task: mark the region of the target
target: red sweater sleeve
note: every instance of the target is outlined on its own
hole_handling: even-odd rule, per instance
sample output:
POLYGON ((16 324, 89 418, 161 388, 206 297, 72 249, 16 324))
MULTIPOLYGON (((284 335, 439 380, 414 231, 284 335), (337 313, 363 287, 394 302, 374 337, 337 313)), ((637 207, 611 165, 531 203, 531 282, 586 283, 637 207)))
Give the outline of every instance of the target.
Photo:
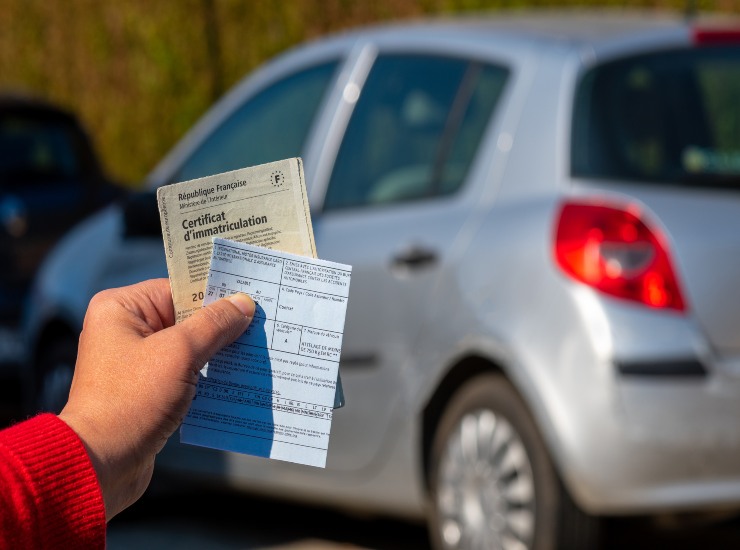
POLYGON ((60 548, 105 548, 105 514, 103 498, 92 464, 80 439, 65 423, 52 414, 42 414, 32 419, 0 431, 0 550, 60 548))

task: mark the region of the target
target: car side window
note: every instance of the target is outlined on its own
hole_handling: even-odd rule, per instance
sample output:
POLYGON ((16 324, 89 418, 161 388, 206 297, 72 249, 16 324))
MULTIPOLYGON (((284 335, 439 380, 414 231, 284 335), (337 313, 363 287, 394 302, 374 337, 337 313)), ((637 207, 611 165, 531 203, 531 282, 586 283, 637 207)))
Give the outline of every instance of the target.
POLYGON ((300 155, 312 123, 337 66, 338 61, 332 61, 297 72, 273 84, 249 99, 231 115, 190 155, 172 180, 183 181, 300 155))
POLYGON ((508 73, 505 68, 452 58, 417 55, 386 55, 377 59, 363 88, 339 150, 324 202, 324 210, 393 203, 454 193, 463 183, 487 124, 502 92, 508 73))

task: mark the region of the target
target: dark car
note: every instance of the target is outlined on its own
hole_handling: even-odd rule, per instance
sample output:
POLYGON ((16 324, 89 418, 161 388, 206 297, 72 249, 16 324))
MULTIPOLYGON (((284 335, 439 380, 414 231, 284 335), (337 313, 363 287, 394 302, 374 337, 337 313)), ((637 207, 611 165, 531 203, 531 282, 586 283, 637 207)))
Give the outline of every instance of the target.
POLYGON ((63 234, 77 222, 111 200, 116 194, 115 188, 105 176, 88 136, 75 116, 58 107, 36 98, 12 95, 0 95, 0 266, 0 368, 7 370, 16 364, 22 351, 18 329, 24 301, 36 270, 47 253, 63 234))

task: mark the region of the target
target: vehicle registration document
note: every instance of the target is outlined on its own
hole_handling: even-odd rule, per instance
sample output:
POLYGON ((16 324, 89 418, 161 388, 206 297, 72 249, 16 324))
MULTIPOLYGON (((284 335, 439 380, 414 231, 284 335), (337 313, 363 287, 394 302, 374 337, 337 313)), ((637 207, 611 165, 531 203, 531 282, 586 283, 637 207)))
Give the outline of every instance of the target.
POLYGON ((202 306, 206 278, 210 261, 213 237, 220 237, 315 258, 316 252, 301 159, 294 158, 161 187, 156 191, 166 255, 177 321, 184 319, 202 306))
MULTIPOLYGON (((157 194, 166 257, 177 323, 186 318, 203 305, 214 237, 221 237, 270 249, 267 253, 282 251, 303 256, 302 262, 316 257, 316 253, 301 160, 294 158, 198 179, 159 188, 157 194)), ((263 399, 264 406, 240 410, 241 418, 246 421, 248 410, 254 420, 262 420, 261 430, 252 430, 252 435, 226 437, 229 426, 217 428, 213 421, 209 423, 211 439, 200 436, 196 444, 278 458, 290 456, 297 462, 324 465, 326 449, 321 462, 313 452, 286 454, 276 448, 276 455, 272 454, 272 442, 285 436, 279 434, 263 399), (236 445, 237 439, 243 443, 257 432, 263 433, 265 443, 259 446, 236 445), (274 430, 267 436, 264 429, 271 426, 274 430), (223 443, 228 438, 229 446, 223 443)), ((336 369, 334 369, 336 393, 324 387, 326 393, 331 393, 334 408, 343 405, 343 393, 336 369)), ((265 312, 268 308, 249 290, 235 281, 223 288, 248 292, 258 303, 258 312, 265 312)), ((262 374, 272 373, 269 353, 262 353, 262 374)), ((273 411, 286 406, 284 400, 276 399, 270 405, 273 411)), ((251 271, 238 272, 228 271, 245 282, 251 271)), ((294 396, 303 405, 309 402, 304 394, 294 396)), ((327 441, 331 417, 330 409, 326 427, 327 441)), ((293 430, 290 437, 294 441, 299 431, 293 430)), ((185 441, 183 434, 189 431, 184 427, 181 431, 181 440, 185 441)), ((245 269, 252 266, 243 262, 238 265, 245 269)), ((234 374, 245 373, 235 367, 234 374)), ((276 382, 272 378, 264 389, 276 382)), ((234 384, 243 383, 229 377, 234 384)), ((255 356, 241 354, 244 359, 255 356)), ((223 415, 219 418, 225 422, 228 418, 223 415)), ((312 342, 310 334, 306 346, 312 342)), ((306 384, 305 389, 316 387, 306 384)), ((314 329, 311 325, 299 325, 314 329)), ((204 393, 200 401, 207 399, 204 393)))
POLYGON ((247 332, 212 358, 202 371, 195 398, 181 428, 181 442, 322 467, 326 462, 351 272, 350 266, 257 247, 215 237, 204 305, 236 292, 244 292, 252 296, 257 305, 255 317, 247 332))

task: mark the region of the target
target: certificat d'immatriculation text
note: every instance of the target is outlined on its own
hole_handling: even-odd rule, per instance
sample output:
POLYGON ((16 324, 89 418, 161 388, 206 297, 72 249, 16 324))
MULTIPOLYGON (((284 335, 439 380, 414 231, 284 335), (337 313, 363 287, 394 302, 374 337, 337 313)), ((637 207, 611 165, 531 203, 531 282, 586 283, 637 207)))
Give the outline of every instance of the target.
POLYGON ((308 256, 317 257, 301 159, 292 158, 161 187, 156 191, 167 264, 177 323, 186 318, 202 306, 204 285, 210 260, 213 236, 308 256))
POLYGON ((201 373, 195 398, 181 428, 181 442, 315 466, 324 467, 327 455, 351 273, 350 266, 262 248, 215 237, 205 293, 204 305, 236 292, 248 293, 257 303, 255 317, 246 333, 212 358, 201 373))

